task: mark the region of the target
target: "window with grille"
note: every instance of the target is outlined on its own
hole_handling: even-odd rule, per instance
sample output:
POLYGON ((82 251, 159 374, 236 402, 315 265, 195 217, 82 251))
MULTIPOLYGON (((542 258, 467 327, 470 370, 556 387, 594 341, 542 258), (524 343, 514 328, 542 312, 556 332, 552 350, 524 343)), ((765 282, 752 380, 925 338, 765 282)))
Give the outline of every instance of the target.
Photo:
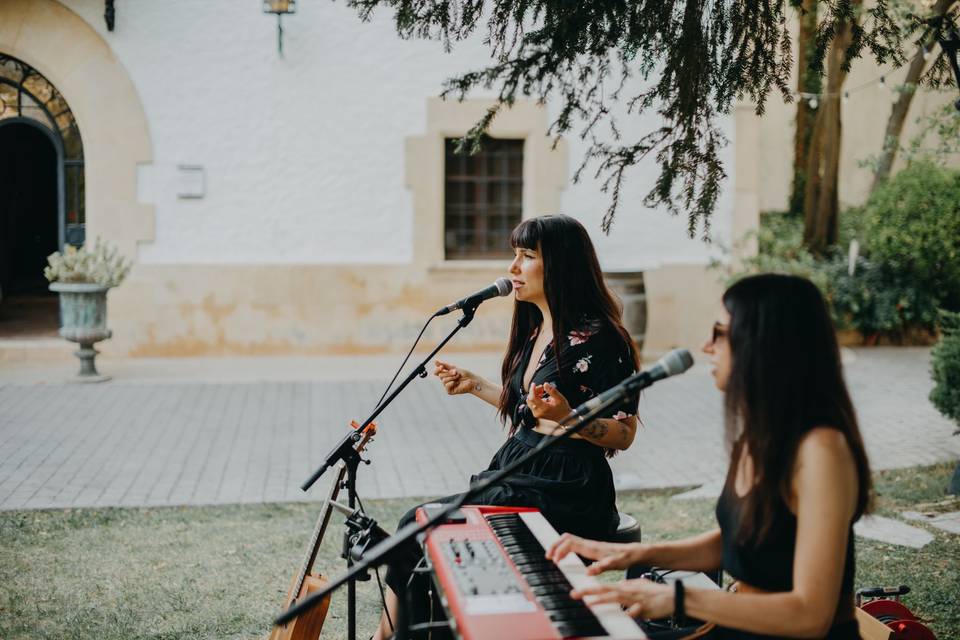
POLYGON ((473 155, 461 155, 454 153, 456 139, 446 139, 445 144, 445 255, 447 260, 508 258, 513 256, 509 243, 510 232, 522 219, 523 167, 523 140, 484 138, 481 151, 473 155))

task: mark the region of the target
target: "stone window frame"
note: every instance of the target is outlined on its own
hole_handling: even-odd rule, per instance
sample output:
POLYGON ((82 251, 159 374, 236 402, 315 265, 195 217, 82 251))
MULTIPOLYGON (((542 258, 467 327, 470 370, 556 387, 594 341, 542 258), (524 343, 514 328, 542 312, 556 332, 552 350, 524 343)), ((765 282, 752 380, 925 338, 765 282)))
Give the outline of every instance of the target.
MULTIPOLYGON (((427 122, 424 134, 407 138, 405 146, 405 179, 413 200, 413 260, 415 265, 428 270, 450 271, 504 269, 509 260, 499 258, 476 260, 445 260, 444 229, 445 139, 464 136, 496 102, 492 100, 472 99, 461 101, 430 98, 427 103, 427 122)), ((562 138, 554 145, 554 139, 546 135, 549 123, 546 107, 533 101, 518 101, 510 108, 504 108, 493 121, 487 133, 494 138, 524 139, 522 219, 560 212, 560 195, 569 182, 568 145, 562 138)))

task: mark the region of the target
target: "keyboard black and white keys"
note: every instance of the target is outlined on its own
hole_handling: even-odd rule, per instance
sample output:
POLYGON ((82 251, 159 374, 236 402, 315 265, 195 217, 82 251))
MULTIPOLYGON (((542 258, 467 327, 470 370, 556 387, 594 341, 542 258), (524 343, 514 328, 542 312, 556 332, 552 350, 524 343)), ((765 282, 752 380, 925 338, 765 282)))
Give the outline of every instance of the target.
MULTIPOLYGON (((576 555, 570 554, 556 564, 544 558, 545 550, 560 536, 539 512, 533 509, 482 506, 462 508, 464 521, 439 525, 426 538, 425 547, 443 603, 455 634, 466 640, 494 638, 506 640, 558 640, 564 638, 613 638, 621 640, 639 640, 647 637, 639 626, 615 604, 589 605, 568 597, 571 589, 597 584, 596 578, 587 575, 585 566, 576 555)), ((427 515, 421 510, 417 516, 421 521, 427 515)))

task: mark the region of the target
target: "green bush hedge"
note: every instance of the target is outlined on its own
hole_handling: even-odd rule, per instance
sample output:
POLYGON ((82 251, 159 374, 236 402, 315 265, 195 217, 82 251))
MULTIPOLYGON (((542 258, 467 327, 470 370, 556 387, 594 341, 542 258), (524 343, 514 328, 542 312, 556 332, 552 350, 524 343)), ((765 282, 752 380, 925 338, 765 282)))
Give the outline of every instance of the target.
POLYGON ((938 306, 953 310, 960 310, 960 172, 948 170, 927 162, 913 164, 879 187, 872 195, 862 212, 864 239, 870 258, 893 272, 902 274, 912 287, 931 294, 938 299, 938 306))
POLYGON ((889 265, 867 257, 858 258, 853 276, 849 275, 847 258, 829 260, 824 266, 827 276, 826 294, 831 303, 835 321, 841 328, 854 328, 867 337, 885 335, 900 341, 910 340, 916 332, 931 334, 935 330, 938 314, 938 298, 930 290, 920 286, 907 275, 889 265))
POLYGON ((835 323, 840 328, 855 328, 870 340, 882 335, 897 340, 911 340, 917 332, 933 334, 938 323, 938 308, 960 312, 960 172, 947 170, 928 163, 915 163, 878 188, 863 207, 841 212, 838 246, 824 258, 815 257, 802 247, 802 217, 793 214, 773 213, 764 215, 758 235, 758 255, 746 264, 748 272, 778 271, 803 275, 818 285, 830 303, 835 323), (853 274, 849 273, 848 247, 855 238, 861 246, 853 274))
POLYGON ((944 313, 941 323, 942 334, 941 339, 932 352, 932 374, 935 385, 930 395, 930 400, 943 415, 960 425, 960 314, 954 313, 944 313))

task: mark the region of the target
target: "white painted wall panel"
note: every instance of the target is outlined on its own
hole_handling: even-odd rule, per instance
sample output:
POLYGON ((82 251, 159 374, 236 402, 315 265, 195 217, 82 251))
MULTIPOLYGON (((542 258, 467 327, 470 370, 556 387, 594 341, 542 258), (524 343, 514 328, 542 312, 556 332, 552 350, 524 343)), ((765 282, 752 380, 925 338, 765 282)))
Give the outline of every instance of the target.
MULTIPOLYGON (((437 42, 405 41, 397 37, 389 12, 381 11, 366 25, 345 4, 322 1, 299 2, 297 14, 285 17, 284 60, 276 54, 276 18, 261 13, 259 0, 127 0, 117 4, 116 31, 106 32, 101 0, 62 0, 102 34, 129 73, 144 103, 154 147, 154 163, 140 168, 140 199, 156 205, 156 240, 141 247, 139 261, 158 264, 215 263, 407 263, 413 258, 412 198, 404 183, 404 139, 424 132, 427 99, 438 94, 444 79, 457 72, 482 66, 489 55, 479 39, 459 45, 448 55, 437 42), (206 196, 195 201, 176 198, 179 164, 202 165, 206 173, 206 196)), ((605 268, 645 269, 668 263, 706 263, 710 248, 686 235, 686 220, 643 208, 641 201, 657 174, 653 161, 632 169, 612 236, 601 237, 598 223, 609 201, 592 178, 568 187, 562 197, 563 211, 582 218, 597 241, 605 268)), ((722 238, 728 233, 732 203, 732 180, 724 191, 713 229, 722 238)), ((578 138, 570 138, 570 176, 578 165, 585 147, 578 138)), ((637 135, 657 122, 652 118, 621 125, 625 135, 637 135)), ((732 153, 727 153, 729 175, 733 176, 732 153)))

